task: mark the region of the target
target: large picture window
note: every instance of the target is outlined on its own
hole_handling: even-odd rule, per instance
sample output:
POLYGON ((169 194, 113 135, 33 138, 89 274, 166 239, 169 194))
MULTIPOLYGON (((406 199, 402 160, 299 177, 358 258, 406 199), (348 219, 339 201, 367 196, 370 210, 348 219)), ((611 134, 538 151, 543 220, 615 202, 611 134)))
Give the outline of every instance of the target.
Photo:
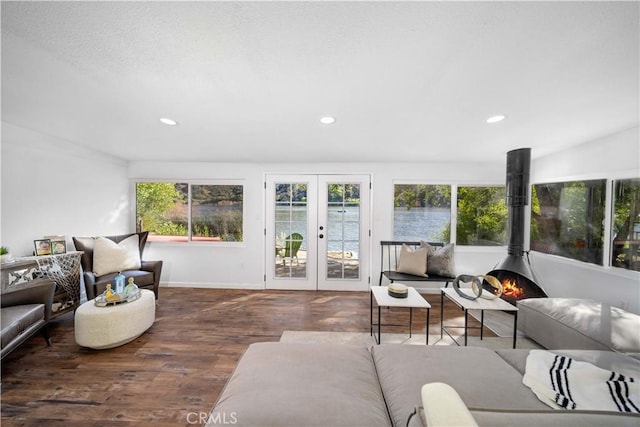
POLYGON ((451 210, 451 187, 447 185, 401 184, 395 184, 394 189, 394 240, 410 241, 449 242, 450 238, 451 210))
POLYGON ((640 178, 614 181, 612 234, 611 257, 611 266, 637 271, 640 271, 640 178))
POLYGON ((507 209, 505 201, 505 186, 487 186, 485 187, 458 187, 457 201, 456 244, 461 245, 486 246, 498 246, 505 245, 507 241, 507 209))
POLYGON ((149 240, 179 242, 196 241, 219 242, 243 242, 243 186, 230 184, 207 184, 183 182, 136 182, 136 231, 149 231, 149 240))
POLYGON ((605 211, 606 180, 597 180, 566 182, 532 185, 531 249, 545 253, 557 255, 599 265, 603 264, 604 215, 605 211))

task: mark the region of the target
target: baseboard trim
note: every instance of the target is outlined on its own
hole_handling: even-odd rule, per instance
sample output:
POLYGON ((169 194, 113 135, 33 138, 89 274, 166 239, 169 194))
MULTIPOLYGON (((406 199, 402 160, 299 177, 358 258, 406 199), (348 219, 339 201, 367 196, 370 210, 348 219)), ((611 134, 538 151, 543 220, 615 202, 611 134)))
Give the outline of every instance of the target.
POLYGON ((190 283, 180 282, 161 282, 160 285, 161 288, 165 287, 186 288, 197 288, 220 289, 236 289, 259 290, 265 290, 264 284, 236 283, 204 283, 202 282, 198 283, 188 282, 190 283))

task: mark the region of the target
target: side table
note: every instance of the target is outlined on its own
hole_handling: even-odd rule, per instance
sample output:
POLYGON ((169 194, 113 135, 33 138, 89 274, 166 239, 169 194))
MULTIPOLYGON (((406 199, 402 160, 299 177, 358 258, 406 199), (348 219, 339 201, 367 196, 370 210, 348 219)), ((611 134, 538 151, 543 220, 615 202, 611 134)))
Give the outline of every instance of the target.
POLYGON ((2 291, 6 291, 12 289, 17 288, 39 277, 38 265, 33 256, 28 258, 14 258, 8 261, 2 262, 0 265, 2 291))
POLYGON ((52 310, 52 318, 73 310, 80 305, 80 263, 81 251, 73 251, 62 254, 25 257, 17 258, 9 262, 2 263, 2 290, 16 288, 38 278, 49 278, 55 282, 56 286, 52 310))
MULTIPOLYGON (((409 308, 409 337, 411 337, 412 331, 412 316, 413 308, 424 308, 427 310, 426 321, 426 343, 428 346, 429 334, 429 318, 431 305, 412 287, 408 287, 408 294, 407 298, 396 298, 389 295, 387 286, 379 286, 370 286, 370 332, 378 344, 380 344, 381 338, 381 306, 386 307, 400 307, 409 308), (373 300, 375 299, 377 306, 377 338, 374 333, 373 310, 373 300)), ((393 325, 384 325, 388 327, 393 325)))
POLYGON ((441 288, 441 306, 440 310, 441 340, 443 337, 443 333, 447 333, 454 342, 459 345, 457 341, 445 328, 462 328, 459 326, 443 325, 444 312, 444 308, 445 297, 464 310, 464 345, 467 346, 468 331, 471 327, 468 326, 468 310, 479 310, 481 319, 480 322, 480 339, 483 340, 484 314, 484 310, 489 310, 510 311, 514 312, 513 343, 513 348, 516 349, 517 323, 517 318, 518 308, 504 300, 499 298, 495 299, 489 299, 479 298, 472 300, 461 297, 453 288, 441 288))

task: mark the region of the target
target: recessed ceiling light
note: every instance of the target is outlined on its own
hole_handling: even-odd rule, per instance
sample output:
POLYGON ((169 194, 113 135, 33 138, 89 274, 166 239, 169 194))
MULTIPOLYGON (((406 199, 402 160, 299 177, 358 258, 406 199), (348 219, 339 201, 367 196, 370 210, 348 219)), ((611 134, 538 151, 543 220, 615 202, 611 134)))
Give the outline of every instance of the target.
POLYGON ((178 122, 174 120, 169 118, 163 117, 164 118, 160 118, 160 120, 163 124, 171 126, 175 126, 178 125, 178 122))
POLYGON ((507 117, 504 115, 496 115, 491 117, 490 117, 485 121, 488 123, 496 123, 501 121, 505 119, 507 117))
POLYGON ((335 118, 330 116, 327 116, 320 118, 320 122, 323 124, 332 124, 335 122, 335 118))

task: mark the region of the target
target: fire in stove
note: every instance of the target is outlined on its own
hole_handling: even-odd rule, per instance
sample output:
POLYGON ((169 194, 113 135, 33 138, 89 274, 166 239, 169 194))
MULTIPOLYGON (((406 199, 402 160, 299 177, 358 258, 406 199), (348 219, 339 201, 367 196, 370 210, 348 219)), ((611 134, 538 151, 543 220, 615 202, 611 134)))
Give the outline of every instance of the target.
MULTIPOLYGON (((516 301, 525 298, 538 298, 547 296, 545 292, 535 283, 522 275, 503 270, 495 270, 487 274, 497 278, 503 286, 503 290, 501 298, 514 305, 516 304, 516 301)), ((483 282, 483 289, 493 291, 489 284, 483 282)))
POLYGON ((523 288, 519 287, 516 281, 511 279, 506 279, 502 281, 503 291, 503 296, 516 299, 520 299, 525 297, 525 292, 523 288))

